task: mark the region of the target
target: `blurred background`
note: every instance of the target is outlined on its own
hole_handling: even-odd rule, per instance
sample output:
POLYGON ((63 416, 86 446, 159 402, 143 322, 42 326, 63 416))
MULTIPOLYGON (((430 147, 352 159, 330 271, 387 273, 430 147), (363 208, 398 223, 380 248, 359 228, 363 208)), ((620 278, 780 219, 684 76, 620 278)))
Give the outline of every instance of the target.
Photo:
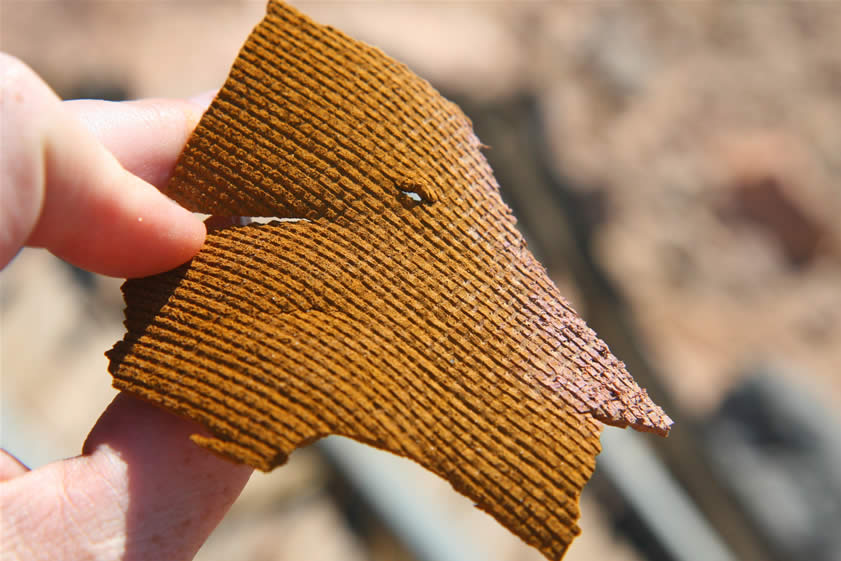
MULTIPOLYGON (((429 81, 468 113, 530 246, 566 296, 677 423, 667 440, 606 428, 597 473, 582 498, 582 535, 572 546, 566 560, 648 560, 841 561, 841 110, 841 2, 759 3, 593 2, 550 3, 293 3, 314 18, 380 47, 429 81)), ((543 559, 438 479, 408 462, 337 439, 295 452, 289 464, 268 475, 256 473, 230 514, 198 555, 197 560, 534 561, 543 559)), ((220 87, 244 39, 264 14, 264 2, 0 0, 0 48, 25 60, 64 98, 181 97, 220 87)), ((2 386, 2 445, 32 467, 78 453, 85 435, 113 395, 103 353, 122 337, 120 281, 86 274, 41 251, 25 249, 0 276, 0 371, 2 386)))

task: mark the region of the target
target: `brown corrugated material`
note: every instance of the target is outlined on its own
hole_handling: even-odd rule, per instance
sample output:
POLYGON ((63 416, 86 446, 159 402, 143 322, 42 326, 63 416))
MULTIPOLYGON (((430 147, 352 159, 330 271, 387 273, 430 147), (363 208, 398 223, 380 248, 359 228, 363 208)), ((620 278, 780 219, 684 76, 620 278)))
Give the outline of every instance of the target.
POLYGON ((343 435, 412 459, 441 476, 548 558, 559 559, 577 533, 578 497, 594 466, 601 421, 666 434, 671 423, 567 303, 526 248, 466 117, 427 83, 378 50, 313 22, 290 7, 271 1, 266 17, 248 38, 226 82, 186 146, 166 192, 188 209, 219 215, 265 216, 300 219, 211 231, 204 248, 190 263, 166 274, 125 283, 127 336, 108 353, 115 386, 205 424, 214 437, 194 436, 196 442, 226 457, 267 470, 283 463, 294 449, 329 434, 343 435))

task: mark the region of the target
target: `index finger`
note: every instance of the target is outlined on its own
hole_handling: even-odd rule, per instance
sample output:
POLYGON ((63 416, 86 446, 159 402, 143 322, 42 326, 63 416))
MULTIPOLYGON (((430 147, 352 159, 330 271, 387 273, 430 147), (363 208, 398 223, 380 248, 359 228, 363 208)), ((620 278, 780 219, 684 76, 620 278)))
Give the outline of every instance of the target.
MULTIPOLYGON (((181 264, 196 254, 204 240, 205 228, 196 217, 165 197, 151 185, 124 169, 117 160, 64 106, 46 84, 26 65, 13 57, 0 54, 0 139, 3 145, 0 156, 0 266, 5 265, 24 244, 45 248, 81 268, 114 276, 143 276, 165 271, 181 264)), ((169 151, 176 156, 181 151, 170 146, 169 151)))

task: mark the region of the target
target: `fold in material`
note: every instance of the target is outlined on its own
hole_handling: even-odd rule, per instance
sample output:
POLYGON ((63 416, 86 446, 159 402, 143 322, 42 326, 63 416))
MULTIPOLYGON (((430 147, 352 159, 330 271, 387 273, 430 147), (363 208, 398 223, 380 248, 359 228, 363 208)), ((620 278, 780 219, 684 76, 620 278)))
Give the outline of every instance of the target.
POLYGON ((226 216, 264 216, 295 219, 214 230, 196 259, 171 272, 125 283, 127 335, 108 354, 115 386, 203 423, 213 436, 193 436, 197 443, 234 460, 267 470, 283 463, 294 449, 329 434, 339 434, 412 459, 448 480, 458 490, 550 559, 559 559, 578 531, 578 495, 591 474, 599 447, 599 421, 666 435, 671 423, 562 297, 524 244, 465 115, 424 81, 380 51, 313 22, 286 5, 271 0, 267 15, 246 41, 228 79, 185 147, 166 193, 191 210, 226 216))

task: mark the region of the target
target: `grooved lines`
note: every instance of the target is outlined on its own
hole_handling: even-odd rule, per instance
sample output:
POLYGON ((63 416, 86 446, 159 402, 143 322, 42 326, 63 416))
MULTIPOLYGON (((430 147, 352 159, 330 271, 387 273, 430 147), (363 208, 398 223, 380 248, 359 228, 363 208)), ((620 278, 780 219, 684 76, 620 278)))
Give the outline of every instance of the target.
POLYGON ((127 335, 108 353, 114 385, 203 423, 214 437, 194 436, 195 442, 227 457, 267 470, 283 463, 294 449, 329 434, 340 434, 410 458, 438 474, 550 559, 559 559, 577 533, 578 498, 594 467, 601 422, 666 433, 671 422, 633 381, 623 366, 569 306, 525 247, 466 117, 427 83, 378 50, 316 24, 289 7, 272 0, 266 17, 247 40, 226 82, 184 149, 166 192, 189 209, 213 214, 305 218, 309 221, 256 224, 211 232, 199 256, 173 272, 125 283, 127 335))

